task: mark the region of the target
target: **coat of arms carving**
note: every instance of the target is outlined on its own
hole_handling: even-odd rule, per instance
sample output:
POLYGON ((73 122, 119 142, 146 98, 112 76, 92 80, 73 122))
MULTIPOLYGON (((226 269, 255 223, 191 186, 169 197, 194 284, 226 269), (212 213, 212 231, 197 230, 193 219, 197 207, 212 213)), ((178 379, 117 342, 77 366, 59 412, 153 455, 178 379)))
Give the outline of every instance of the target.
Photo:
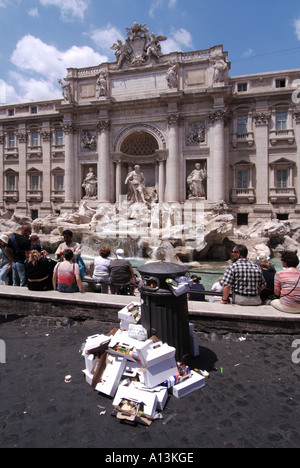
POLYGON ((126 28, 127 32, 127 37, 124 44, 119 38, 116 43, 110 48, 115 51, 117 66, 120 70, 126 63, 130 66, 139 66, 145 64, 146 60, 154 57, 157 61, 163 55, 161 49, 160 41, 168 40, 166 36, 157 36, 153 33, 149 36, 149 29, 147 29, 145 24, 141 25, 135 22, 131 28, 126 28))

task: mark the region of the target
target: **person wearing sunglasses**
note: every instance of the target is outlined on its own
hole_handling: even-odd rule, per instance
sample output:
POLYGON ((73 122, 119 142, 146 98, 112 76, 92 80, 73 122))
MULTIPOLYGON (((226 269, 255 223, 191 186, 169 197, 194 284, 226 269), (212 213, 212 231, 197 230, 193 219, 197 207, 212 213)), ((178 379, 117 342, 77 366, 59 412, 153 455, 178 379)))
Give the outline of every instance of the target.
POLYGON ((261 290, 267 286, 261 270, 258 265, 255 264, 248 259, 248 250, 245 245, 239 244, 240 245, 235 245, 232 251, 233 264, 228 267, 223 277, 223 295, 220 304, 225 304, 230 303, 229 295, 232 290, 232 302, 235 304, 247 306, 247 305, 252 306, 261 305, 262 301, 260 295, 261 290))

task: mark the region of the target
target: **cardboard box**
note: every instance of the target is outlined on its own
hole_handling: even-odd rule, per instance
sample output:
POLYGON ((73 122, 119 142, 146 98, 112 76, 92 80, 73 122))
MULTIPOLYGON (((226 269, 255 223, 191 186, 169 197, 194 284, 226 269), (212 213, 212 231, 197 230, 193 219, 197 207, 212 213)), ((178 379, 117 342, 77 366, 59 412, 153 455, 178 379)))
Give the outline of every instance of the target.
POLYGON ((85 354, 92 354, 96 355, 98 352, 102 353, 102 349, 106 346, 107 347, 111 339, 109 336, 103 335, 94 335, 89 337, 88 337, 83 347, 82 351, 82 355, 85 356, 85 354))
POLYGON ((85 377, 87 383, 92 386, 93 376, 94 378, 93 374, 86 369, 85 368, 82 372, 84 373, 85 377))
POLYGON ((132 302, 118 312, 118 316, 119 320, 130 323, 134 323, 135 324, 139 323, 139 322, 141 318, 141 304, 137 302, 132 302))
POLYGON ((193 371, 191 371, 191 377, 186 380, 170 388, 171 393, 175 396, 175 397, 180 398, 185 396, 199 389, 200 389, 206 385, 206 378, 193 371))
POLYGON ((132 382, 131 384, 132 386, 142 390, 145 391, 151 392, 156 394, 157 398, 157 410, 161 411, 163 410, 168 399, 168 390, 166 387, 162 386, 158 386, 150 389, 139 382, 132 382))
POLYGON ((119 331, 122 333, 117 333, 112 338, 108 346, 108 352, 112 355, 122 357, 132 362, 140 362, 144 365, 146 365, 146 357, 147 351, 153 344, 153 340, 148 340, 144 342, 128 337, 128 333, 119 331))
POLYGON ((131 385, 127 387, 121 386, 120 385, 113 401, 113 406, 118 412, 119 419, 126 419, 130 421, 139 421, 140 418, 145 418, 151 420, 153 420, 155 416, 157 408, 157 396, 155 392, 146 392, 131 385))
POLYGON ((99 380, 94 389, 111 397, 113 397, 117 390, 121 380, 122 375, 125 369, 126 364, 126 360, 122 358, 107 355, 106 365, 102 372, 100 378, 100 382, 99 380))
POLYGON ((153 343, 150 348, 147 352, 145 359, 145 363, 147 368, 151 367, 160 363, 161 362, 168 360, 172 358, 175 358, 176 350, 175 348, 168 345, 165 343, 159 342, 157 343, 153 343))
POLYGON ((171 377, 178 374, 178 369, 175 358, 172 358, 161 362, 151 367, 145 368, 141 368, 138 372, 141 384, 142 383, 149 388, 153 388, 158 386, 171 377))

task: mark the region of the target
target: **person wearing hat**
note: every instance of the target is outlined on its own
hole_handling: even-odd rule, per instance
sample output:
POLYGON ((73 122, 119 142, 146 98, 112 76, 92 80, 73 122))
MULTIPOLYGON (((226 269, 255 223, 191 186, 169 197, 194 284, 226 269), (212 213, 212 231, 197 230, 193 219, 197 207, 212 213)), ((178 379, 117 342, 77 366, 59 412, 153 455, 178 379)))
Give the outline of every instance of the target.
POLYGON ((12 264, 13 260, 9 253, 7 249, 7 245, 9 240, 8 236, 4 234, 3 233, 0 237, 0 285, 6 285, 8 282, 8 274, 9 272, 12 268, 12 264))
POLYGON ((136 278, 132 267, 129 261, 125 260, 125 254, 123 249, 116 249, 116 258, 111 261, 109 266, 110 288, 112 294, 121 294, 123 286, 129 286, 135 284, 136 278))

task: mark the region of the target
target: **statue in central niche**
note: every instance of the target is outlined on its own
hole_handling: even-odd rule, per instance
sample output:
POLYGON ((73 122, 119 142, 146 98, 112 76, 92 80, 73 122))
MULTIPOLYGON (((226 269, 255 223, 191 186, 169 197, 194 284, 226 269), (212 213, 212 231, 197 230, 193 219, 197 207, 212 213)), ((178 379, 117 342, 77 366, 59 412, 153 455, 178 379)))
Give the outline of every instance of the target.
POLYGON ((140 165, 135 165, 134 170, 129 173, 125 181, 125 184, 129 184, 129 191, 127 197, 129 204, 138 203, 142 203, 146 204, 145 195, 146 190, 145 183, 145 179, 144 175, 141 171, 140 165))

